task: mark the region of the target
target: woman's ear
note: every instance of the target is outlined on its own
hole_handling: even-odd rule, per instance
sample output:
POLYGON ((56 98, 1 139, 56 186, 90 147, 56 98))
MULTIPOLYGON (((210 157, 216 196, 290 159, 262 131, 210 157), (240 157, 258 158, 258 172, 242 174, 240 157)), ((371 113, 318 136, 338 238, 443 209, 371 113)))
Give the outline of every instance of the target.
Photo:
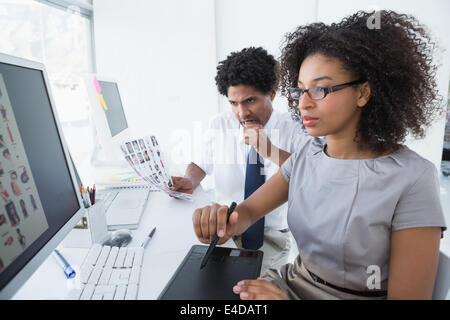
POLYGON ((367 104, 370 99, 371 95, 371 90, 369 82, 365 81, 367 82, 365 82, 359 86, 359 95, 357 101, 357 106, 359 107, 363 107, 367 104))

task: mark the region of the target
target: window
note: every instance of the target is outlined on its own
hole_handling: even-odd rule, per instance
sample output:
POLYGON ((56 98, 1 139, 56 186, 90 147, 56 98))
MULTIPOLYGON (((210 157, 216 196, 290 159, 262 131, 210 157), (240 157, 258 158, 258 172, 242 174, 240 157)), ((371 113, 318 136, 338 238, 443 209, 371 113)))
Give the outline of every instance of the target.
POLYGON ((450 82, 449 84, 449 89, 448 87, 449 92, 447 104, 446 120, 445 125, 444 141, 443 148, 443 153, 441 166, 441 170, 443 174, 446 178, 450 176, 450 82))
POLYGON ((83 2, 87 5, 81 4, 81 8, 74 5, 70 5, 71 1, 54 0, 44 1, 22 0, 0 0, 0 52, 44 63, 46 67, 56 108, 63 130, 67 144, 78 167, 87 166, 81 162, 89 161, 93 142, 89 110, 89 105, 84 83, 84 77, 89 73, 93 73, 92 32, 91 12, 85 8, 90 6, 89 0, 73 2, 83 2))

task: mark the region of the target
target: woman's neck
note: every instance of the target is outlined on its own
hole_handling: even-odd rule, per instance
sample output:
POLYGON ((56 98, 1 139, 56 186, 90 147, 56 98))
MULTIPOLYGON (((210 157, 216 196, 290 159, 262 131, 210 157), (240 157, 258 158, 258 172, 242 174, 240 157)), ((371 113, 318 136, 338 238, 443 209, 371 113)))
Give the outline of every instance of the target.
POLYGON ((366 159, 375 158, 381 156, 368 148, 367 147, 363 147, 352 139, 335 137, 336 136, 327 136, 326 139, 327 144, 325 149, 325 153, 329 156, 333 158, 342 159, 366 159))

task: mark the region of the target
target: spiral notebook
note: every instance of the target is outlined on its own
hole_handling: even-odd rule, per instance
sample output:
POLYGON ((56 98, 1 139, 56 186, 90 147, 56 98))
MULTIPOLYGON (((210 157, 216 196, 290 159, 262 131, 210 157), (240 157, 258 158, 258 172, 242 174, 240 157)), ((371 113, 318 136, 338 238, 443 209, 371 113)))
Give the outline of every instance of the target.
POLYGON ((96 182, 97 186, 102 188, 109 189, 135 188, 148 188, 152 192, 160 191, 159 189, 149 184, 140 177, 134 172, 122 172, 120 173, 106 173, 101 176, 96 182))

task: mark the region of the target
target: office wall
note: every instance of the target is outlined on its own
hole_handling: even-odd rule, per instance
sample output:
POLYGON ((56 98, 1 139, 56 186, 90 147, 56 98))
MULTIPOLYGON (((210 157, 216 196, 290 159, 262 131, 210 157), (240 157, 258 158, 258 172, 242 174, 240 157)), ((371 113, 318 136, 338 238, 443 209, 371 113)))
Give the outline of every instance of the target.
POLYGON ((192 132, 194 121, 208 119, 218 111, 218 100, 214 84, 216 62, 214 24, 214 2, 209 0, 182 1, 168 0, 163 1, 155 0, 93 0, 96 63, 98 74, 106 75, 118 80, 126 114, 133 135, 140 136, 155 133, 166 152, 170 161, 172 148, 177 142, 173 132, 185 130, 192 132))
MULTIPOLYGON (((265 0, 216 0, 216 35, 217 57, 218 61, 224 59, 229 52, 235 51, 251 45, 264 47, 271 53, 279 58, 281 41, 284 33, 292 31, 297 25, 319 21, 327 23, 339 21, 344 17, 359 10, 384 9, 390 9, 415 15, 419 20, 430 28, 443 49, 447 49, 447 52, 440 52, 438 57, 442 63, 437 76, 437 84, 445 102, 447 101, 450 70, 450 57, 449 52, 450 46, 448 34, 450 27, 450 2, 446 0, 438 0, 430 2, 419 0, 364 0, 360 1, 350 0, 337 1, 329 0, 300 1, 296 0, 283 0, 279 1, 265 0)), ((440 121, 436 121, 429 129, 425 138, 420 140, 408 139, 407 145, 418 153, 431 161, 439 168, 442 154, 445 118, 444 115, 440 121)), ((274 102, 274 108, 287 111, 286 100, 278 96, 274 102)), ((222 96, 219 101, 220 110, 224 110, 230 107, 222 96)))
MULTIPOLYGON (((312 23, 316 20, 317 12, 317 0, 310 1, 280 0, 215 0, 217 62, 225 59, 230 52, 237 51, 250 46, 261 46, 264 48, 277 59, 280 57, 280 46, 285 33, 291 31, 300 24, 312 23)), ((286 100, 278 94, 273 103, 274 108, 281 111, 286 111, 287 107, 286 100)), ((219 104, 220 110, 225 110, 230 107, 228 102, 225 97, 219 97, 219 104)))
MULTIPOLYGON (((225 99, 217 94, 214 79, 217 62, 224 59, 231 52, 250 46, 263 46, 277 58, 280 53, 280 46, 283 35, 301 24, 322 21, 327 23, 339 20, 360 9, 371 9, 374 4, 379 8, 391 9, 414 14, 431 29, 446 51, 440 54, 440 66, 437 81, 442 97, 447 100, 450 66, 448 37, 446 33, 450 28, 450 21, 448 17, 450 2, 443 0, 435 0, 431 3, 418 0, 409 1, 367 0, 358 1, 350 0, 335 1, 327 0, 300 1, 296 0, 213 0, 178 1, 136 0, 125 1, 117 0, 94 0, 94 17, 95 47, 98 73, 112 76, 119 80, 130 126, 137 136, 155 132, 171 155, 174 147, 179 147, 179 135, 172 133, 177 130, 193 136, 195 121, 207 121, 211 115, 230 107, 225 99)), ((441 159, 444 130, 444 116, 427 131, 426 139, 415 141, 410 140, 406 144, 439 167, 441 159)), ((278 95, 273 104, 276 109, 287 110, 286 100, 278 95)), ((189 148, 195 152, 196 147, 189 148)))

